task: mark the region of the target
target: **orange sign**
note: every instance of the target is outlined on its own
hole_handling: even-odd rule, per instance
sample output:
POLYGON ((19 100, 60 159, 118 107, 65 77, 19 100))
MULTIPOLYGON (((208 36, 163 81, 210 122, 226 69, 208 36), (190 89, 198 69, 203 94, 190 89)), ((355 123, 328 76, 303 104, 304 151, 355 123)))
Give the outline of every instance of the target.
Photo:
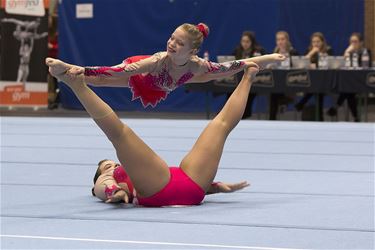
POLYGON ((48 87, 46 83, 27 82, 24 86, 22 83, 12 82, 0 81, 0 106, 11 106, 40 107, 46 107, 48 104, 48 87))

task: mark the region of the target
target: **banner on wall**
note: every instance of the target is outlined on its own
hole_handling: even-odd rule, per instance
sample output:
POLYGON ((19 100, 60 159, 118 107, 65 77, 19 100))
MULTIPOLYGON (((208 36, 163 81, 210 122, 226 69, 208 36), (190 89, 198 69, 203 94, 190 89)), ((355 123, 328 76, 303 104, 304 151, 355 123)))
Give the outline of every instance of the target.
POLYGON ((46 107, 48 103, 47 69, 44 62, 48 52, 47 48, 48 40, 48 12, 44 10, 48 5, 42 0, 5 0, 1 1, 0 16, 0 106, 17 106, 40 107, 46 107))
POLYGON ((13 14, 23 15, 32 16, 44 16, 45 14, 44 0, 6 0, 5 3, 5 9, 6 13, 13 14))

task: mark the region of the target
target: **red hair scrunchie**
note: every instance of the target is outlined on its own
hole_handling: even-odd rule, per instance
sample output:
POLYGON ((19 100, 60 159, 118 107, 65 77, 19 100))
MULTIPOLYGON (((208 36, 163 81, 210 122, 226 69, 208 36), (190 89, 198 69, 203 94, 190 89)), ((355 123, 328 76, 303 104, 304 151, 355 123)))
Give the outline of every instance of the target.
POLYGON ((200 24, 196 25, 196 26, 201 33, 202 33, 204 38, 207 38, 208 34, 206 29, 204 25, 203 24, 200 24))

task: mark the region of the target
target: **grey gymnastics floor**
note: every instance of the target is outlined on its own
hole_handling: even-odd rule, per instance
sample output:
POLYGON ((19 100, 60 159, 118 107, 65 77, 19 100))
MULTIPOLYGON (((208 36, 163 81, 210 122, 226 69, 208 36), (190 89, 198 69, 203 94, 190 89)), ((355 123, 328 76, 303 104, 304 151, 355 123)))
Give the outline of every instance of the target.
MULTIPOLYGON (((105 204, 91 196, 90 191, 97 162, 105 158, 115 158, 114 150, 101 132, 89 118, 37 118, 1 117, 1 249, 263 249, 374 249, 374 124, 241 121, 228 139, 216 180, 231 182, 247 180, 252 186, 238 193, 207 196, 202 205, 184 208, 145 208, 120 205, 105 204)), ((201 120, 156 120, 132 119, 125 121, 160 155, 171 165, 176 165, 190 148, 208 121, 201 120)))

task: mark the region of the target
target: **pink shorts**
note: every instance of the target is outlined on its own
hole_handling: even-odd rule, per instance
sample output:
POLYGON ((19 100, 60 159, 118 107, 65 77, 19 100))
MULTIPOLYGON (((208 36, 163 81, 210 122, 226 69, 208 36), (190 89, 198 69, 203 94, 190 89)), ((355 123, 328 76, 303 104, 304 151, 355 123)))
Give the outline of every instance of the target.
POLYGON ((181 168, 177 167, 170 167, 170 180, 168 184, 160 191, 152 196, 143 198, 137 196, 138 204, 144 206, 156 207, 176 205, 199 205, 203 200, 205 196, 205 191, 188 176, 181 168))

